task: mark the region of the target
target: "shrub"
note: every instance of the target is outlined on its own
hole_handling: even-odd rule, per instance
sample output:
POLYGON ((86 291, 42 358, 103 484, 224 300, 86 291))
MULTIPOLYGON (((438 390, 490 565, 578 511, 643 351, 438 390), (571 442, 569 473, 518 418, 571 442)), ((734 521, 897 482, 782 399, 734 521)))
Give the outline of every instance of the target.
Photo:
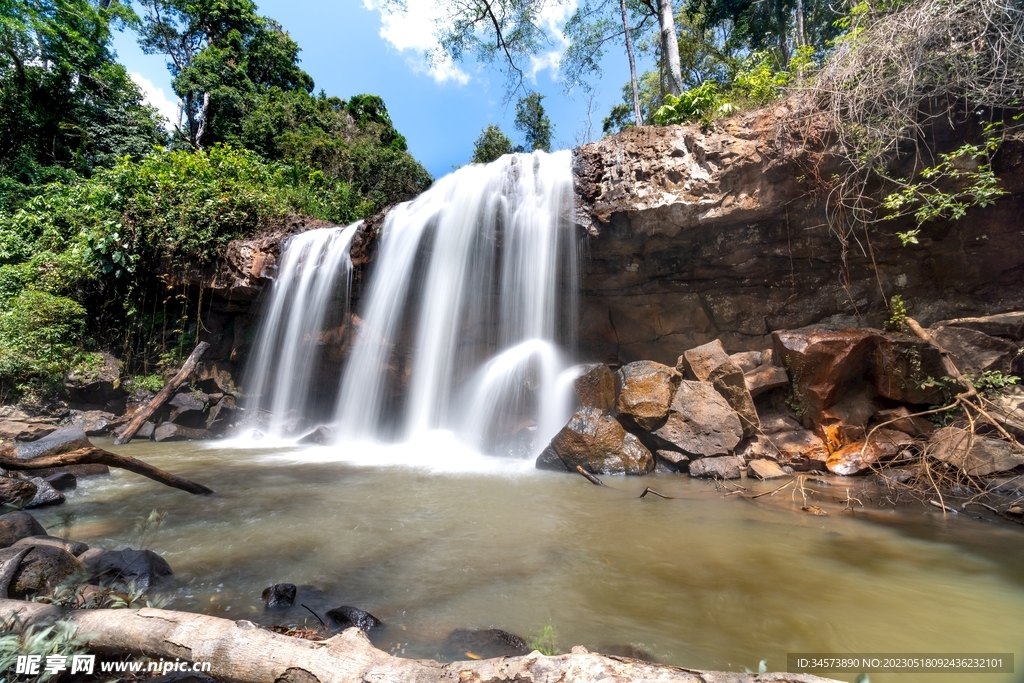
POLYGON ((41 391, 59 383, 76 352, 84 326, 86 311, 81 305, 70 299, 35 290, 23 290, 0 309, 0 398, 41 391))

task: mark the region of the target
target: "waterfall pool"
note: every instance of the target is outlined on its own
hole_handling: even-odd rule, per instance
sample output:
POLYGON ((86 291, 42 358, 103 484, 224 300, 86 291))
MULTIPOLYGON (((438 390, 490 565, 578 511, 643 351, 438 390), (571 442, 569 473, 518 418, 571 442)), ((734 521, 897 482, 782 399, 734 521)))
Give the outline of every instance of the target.
MULTIPOLYGON (((273 617, 280 622, 316 621, 299 603, 319 613, 344 604, 368 610, 387 625, 372 637, 378 647, 406 657, 465 658, 444 650, 443 639, 456 628, 500 628, 527 638, 553 626, 561 650, 580 644, 597 651, 632 645, 650 652, 659 662, 697 668, 743 671, 766 659, 769 670, 785 670, 788 652, 1011 652, 1024 662, 1024 537, 1022 531, 910 505, 897 511, 867 508, 850 516, 825 494, 814 501, 830 510, 826 517, 802 514, 789 489, 751 502, 707 482, 676 475, 606 478, 607 488, 594 487, 581 477, 534 470, 531 462, 475 456, 441 434, 413 443, 385 447, 353 444, 308 448, 262 445, 228 448, 210 442, 113 445, 100 438, 96 443, 213 487, 215 496, 192 496, 126 472, 82 480, 64 506, 33 511, 49 532, 110 549, 145 543, 168 560, 177 575, 166 607, 270 623, 260 599, 263 588, 281 581, 301 586, 294 608, 273 617), (154 509, 167 514, 160 529, 140 532, 136 525, 154 509), (637 496, 648 486, 674 499, 637 496)), ((878 674, 871 674, 871 683, 922 683, 929 681, 1004 683, 1021 680, 1019 674, 878 674)), ((743 481, 754 491, 771 491, 778 483, 743 481)), ((833 674, 851 682, 857 674, 833 674)))

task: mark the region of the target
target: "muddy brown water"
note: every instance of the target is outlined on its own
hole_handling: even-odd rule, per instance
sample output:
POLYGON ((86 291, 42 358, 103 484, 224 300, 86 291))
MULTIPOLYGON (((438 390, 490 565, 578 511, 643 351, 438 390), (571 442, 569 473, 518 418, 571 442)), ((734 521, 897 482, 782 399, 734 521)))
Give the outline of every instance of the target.
MULTIPOLYGON (((446 468, 426 469, 405 464, 377 465, 379 455, 352 445, 301 450, 282 446, 218 447, 207 444, 132 444, 122 447, 100 444, 213 487, 215 496, 192 496, 126 472, 82 481, 63 507, 35 511, 50 532, 112 549, 145 542, 169 561, 177 576, 166 607, 270 623, 316 623, 300 602, 319 614, 340 604, 365 608, 387 625, 372 637, 379 647, 407 657, 463 658, 443 648, 444 637, 455 628, 501 628, 527 638, 553 626, 562 651, 579 643, 593 650, 633 645, 649 652, 660 662, 698 668, 741 671, 765 658, 769 670, 785 670, 788 652, 1013 652, 1024 669, 1024 531, 913 505, 896 511, 874 508, 844 514, 836 500, 846 494, 822 488, 812 501, 830 513, 817 517, 798 511, 802 501, 787 490, 751 502, 707 482, 674 475, 606 479, 609 488, 596 488, 581 477, 537 471, 513 462, 470 458, 446 468), (296 606, 284 614, 265 615, 260 598, 263 589, 276 581, 301 585, 296 606), (138 522, 154 510, 167 513, 161 529, 140 531, 138 522), (674 499, 637 496, 649 486, 674 499)), ((926 681, 1020 683, 1024 674, 888 674, 874 673, 871 683, 922 683, 926 681)), ((417 461, 417 443, 391 449, 391 461, 417 461)), ((779 484, 743 481, 752 491, 768 491, 779 484)), ((832 676, 853 681, 854 673, 832 676)))

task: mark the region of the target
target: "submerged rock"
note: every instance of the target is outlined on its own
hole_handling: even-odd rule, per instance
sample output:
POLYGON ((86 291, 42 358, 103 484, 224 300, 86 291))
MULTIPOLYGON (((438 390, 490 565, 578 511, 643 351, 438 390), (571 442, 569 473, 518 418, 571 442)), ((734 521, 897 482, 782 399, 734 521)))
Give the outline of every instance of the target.
POLYGON ((326 615, 343 629, 354 627, 358 628, 363 631, 368 631, 372 629, 384 625, 381 621, 368 612, 352 606, 340 606, 340 607, 327 611, 326 615))
POLYGON ((683 380, 674 394, 666 422, 652 433, 677 447, 687 454, 704 457, 730 454, 742 440, 743 430, 738 414, 718 392, 711 383, 683 380))
POLYGON ((63 492, 73 490, 77 488, 77 478, 72 472, 56 472, 45 477, 45 481, 56 490, 63 492))
POLYGON ((689 466, 690 477, 722 479, 740 479, 743 467, 743 460, 736 456, 703 457, 691 462, 689 466))
POLYGON ((558 456, 570 472, 579 466, 594 474, 645 474, 654 469, 654 457, 635 435, 628 433, 615 418, 597 409, 584 407, 577 410, 568 423, 551 441, 550 447, 558 456))
POLYGON ((326 445, 334 442, 335 438, 334 431, 325 426, 321 425, 297 440, 297 444, 311 444, 326 445))
POLYGON ((208 439, 210 435, 205 429, 195 429, 172 423, 166 422, 157 427, 154 432, 153 439, 158 442, 169 441, 202 440, 208 439))
POLYGON ((275 584, 265 589, 262 593, 262 598, 267 608, 289 607, 294 603, 297 592, 297 588, 294 584, 286 583, 281 584, 275 584))
POLYGON ((529 651, 529 647, 521 637, 500 629, 456 629, 449 634, 444 643, 444 648, 460 657, 465 657, 468 652, 480 658, 489 658, 526 655, 529 651))

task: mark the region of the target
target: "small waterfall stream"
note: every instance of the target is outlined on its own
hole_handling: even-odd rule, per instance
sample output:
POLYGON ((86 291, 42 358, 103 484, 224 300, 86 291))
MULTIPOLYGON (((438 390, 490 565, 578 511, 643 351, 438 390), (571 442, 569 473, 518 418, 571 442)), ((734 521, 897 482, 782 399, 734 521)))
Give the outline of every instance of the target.
MULTIPOLYGON (((456 433, 463 443, 476 451, 499 455, 535 455, 568 418, 577 315, 578 251, 572 216, 573 193, 570 152, 507 155, 490 164, 467 166, 436 182, 430 190, 388 212, 363 295, 352 317, 357 333, 340 381, 331 424, 342 439, 405 441, 439 430, 456 433)), ((257 408, 271 412, 270 433, 281 436, 290 417, 323 413, 324 405, 310 405, 308 398, 309 373, 318 372, 310 349, 322 333, 328 302, 347 296, 351 265, 346 253, 356 226, 303 233, 288 242, 250 367, 247 390, 258 399, 257 408)))

